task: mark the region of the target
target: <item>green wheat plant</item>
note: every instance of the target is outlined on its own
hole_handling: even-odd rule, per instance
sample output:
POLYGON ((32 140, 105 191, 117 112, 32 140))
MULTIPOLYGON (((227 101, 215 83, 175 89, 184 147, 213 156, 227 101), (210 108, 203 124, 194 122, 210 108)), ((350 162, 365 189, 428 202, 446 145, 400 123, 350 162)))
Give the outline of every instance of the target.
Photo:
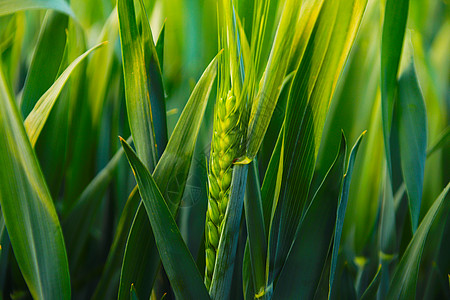
POLYGON ((450 299, 450 222, 449 79, 450 21, 447 1, 371 0, 171 0, 0 0, 0 299, 246 299, 450 299))

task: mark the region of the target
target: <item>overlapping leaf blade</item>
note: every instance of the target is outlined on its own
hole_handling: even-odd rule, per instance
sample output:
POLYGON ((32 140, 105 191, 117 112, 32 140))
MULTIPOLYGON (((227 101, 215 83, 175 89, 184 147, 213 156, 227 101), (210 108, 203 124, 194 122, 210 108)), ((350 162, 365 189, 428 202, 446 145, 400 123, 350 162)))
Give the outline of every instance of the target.
MULTIPOLYGON (((175 217, 184 190, 199 129, 205 111, 208 98, 217 73, 217 56, 206 69, 193 91, 170 138, 167 146, 154 172, 153 176, 166 201, 166 202, 175 217)), ((141 204, 136 214, 129 234, 123 261, 119 291, 119 299, 127 299, 129 295, 129 286, 133 282, 140 297, 148 298, 150 294, 159 263, 159 259, 149 220, 144 208, 141 204)))
POLYGON ((269 248, 270 264, 269 283, 274 281, 278 275, 290 247, 302 214, 307 204, 307 197, 312 177, 325 119, 328 109, 338 78, 356 35, 367 1, 358 1, 329 1, 324 3, 321 10, 293 82, 287 106, 283 141, 284 145, 282 179, 280 195, 271 223, 269 248))
POLYGON ((303 299, 309 299, 313 298, 324 267, 331 242, 335 225, 339 196, 341 189, 341 184, 344 174, 346 151, 347 148, 345 138, 342 134, 341 143, 336 158, 321 185, 315 195, 303 219, 296 232, 294 241, 289 251, 286 261, 274 288, 273 299, 291 299, 297 297, 303 299), (299 270, 306 270, 300 273, 299 270))

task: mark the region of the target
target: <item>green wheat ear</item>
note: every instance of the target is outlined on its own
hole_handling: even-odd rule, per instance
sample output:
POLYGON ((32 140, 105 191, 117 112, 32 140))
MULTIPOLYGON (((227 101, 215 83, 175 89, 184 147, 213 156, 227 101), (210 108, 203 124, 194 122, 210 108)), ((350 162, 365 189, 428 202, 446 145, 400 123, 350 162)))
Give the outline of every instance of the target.
POLYGON ((225 97, 222 97, 217 101, 214 116, 213 133, 211 147, 208 181, 209 185, 208 207, 206 219, 206 232, 205 236, 206 248, 206 259, 205 284, 209 290, 214 270, 215 261, 221 233, 223 228, 224 218, 229 199, 232 175, 233 161, 238 155, 241 134, 240 133, 240 108, 233 93, 230 89, 225 97))

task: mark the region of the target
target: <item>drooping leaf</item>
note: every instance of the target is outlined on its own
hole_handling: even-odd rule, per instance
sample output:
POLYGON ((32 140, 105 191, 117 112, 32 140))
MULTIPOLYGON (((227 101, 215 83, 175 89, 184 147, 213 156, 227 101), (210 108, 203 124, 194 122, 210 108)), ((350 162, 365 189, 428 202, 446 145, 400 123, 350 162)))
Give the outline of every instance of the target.
POLYGON ((67 81, 69 77, 72 72, 80 62, 88 56, 91 52, 100 47, 105 43, 102 43, 97 45, 90 49, 73 61, 54 83, 42 96, 36 104, 32 111, 28 115, 24 123, 26 130, 30 140, 31 145, 34 147, 38 138, 53 107, 62 89, 67 81))
POLYGON ((332 238, 336 220, 336 212, 338 207, 339 195, 342 187, 341 184, 344 174, 346 151, 346 144, 345 137, 342 135, 341 143, 336 158, 315 195, 314 196, 308 209, 296 232, 294 241, 290 249, 285 263, 274 288, 273 299, 291 299, 295 298, 304 299, 309 299, 313 298, 322 273, 327 257, 328 252, 332 242, 332 238), (300 273, 299 270, 308 270, 300 273))
POLYGON ((412 229, 413 234, 418 227, 423 187, 423 183, 427 142, 427 125, 426 110, 423 97, 418 82, 413 62, 412 61, 399 79, 399 93, 397 110, 399 122, 398 133, 399 137, 400 155, 403 177, 408 195, 412 229))
MULTIPOLYGON (((176 215, 186 182, 199 130, 211 89, 217 73, 217 55, 206 69, 193 91, 169 140, 167 147, 159 161, 153 175, 158 186, 162 192, 165 200, 173 215, 176 215)), ((134 219, 133 224, 130 230, 123 260, 119 291, 119 299, 129 299, 129 287, 133 282, 139 295, 145 299, 149 297, 159 264, 159 259, 149 221, 144 207, 140 205, 134 219)))
POLYGON ((4 76, 0 65, 0 134, 3 140, 0 144, 0 163, 2 167, 0 171, 0 204, 16 259, 33 298, 42 299, 70 299, 71 290, 67 257, 65 249, 63 236, 54 205, 35 154, 29 141, 16 104, 7 89, 4 76))
POLYGON ((199 271, 186 245, 183 240, 170 210, 150 173, 125 140, 121 139, 121 142, 131 166, 138 184, 140 194, 149 218, 163 265, 175 294, 178 299, 209 299, 209 296, 199 271))
POLYGON ((446 213, 448 211, 450 202, 447 196, 447 194, 450 188, 450 183, 448 183, 437 199, 435 201, 423 219, 408 246, 395 270, 395 272, 392 278, 387 295, 387 299, 414 299, 416 295, 416 288, 420 263, 423 250, 430 229, 437 214, 442 210, 446 213))

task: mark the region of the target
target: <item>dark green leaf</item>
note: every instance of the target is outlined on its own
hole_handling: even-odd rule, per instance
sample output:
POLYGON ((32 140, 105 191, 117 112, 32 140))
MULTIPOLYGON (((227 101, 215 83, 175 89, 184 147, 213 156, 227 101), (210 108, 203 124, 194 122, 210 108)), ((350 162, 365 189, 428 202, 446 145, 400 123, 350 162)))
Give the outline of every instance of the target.
POLYGON ((332 241, 333 234, 336 220, 336 212, 338 207, 339 195, 342 187, 341 184, 344 174, 346 150, 346 144, 345 137, 342 135, 341 143, 336 158, 319 188, 312 200, 311 204, 308 209, 296 232, 293 244, 289 251, 286 261, 274 288, 273 299, 312 299, 314 295, 322 273, 332 241))
POLYGON ((122 138, 121 142, 134 173, 145 208, 152 227, 159 253, 165 270, 175 294, 178 299, 209 299, 209 296, 200 274, 192 257, 187 247, 182 238, 172 214, 148 169, 144 165, 139 159, 129 145, 122 138))

